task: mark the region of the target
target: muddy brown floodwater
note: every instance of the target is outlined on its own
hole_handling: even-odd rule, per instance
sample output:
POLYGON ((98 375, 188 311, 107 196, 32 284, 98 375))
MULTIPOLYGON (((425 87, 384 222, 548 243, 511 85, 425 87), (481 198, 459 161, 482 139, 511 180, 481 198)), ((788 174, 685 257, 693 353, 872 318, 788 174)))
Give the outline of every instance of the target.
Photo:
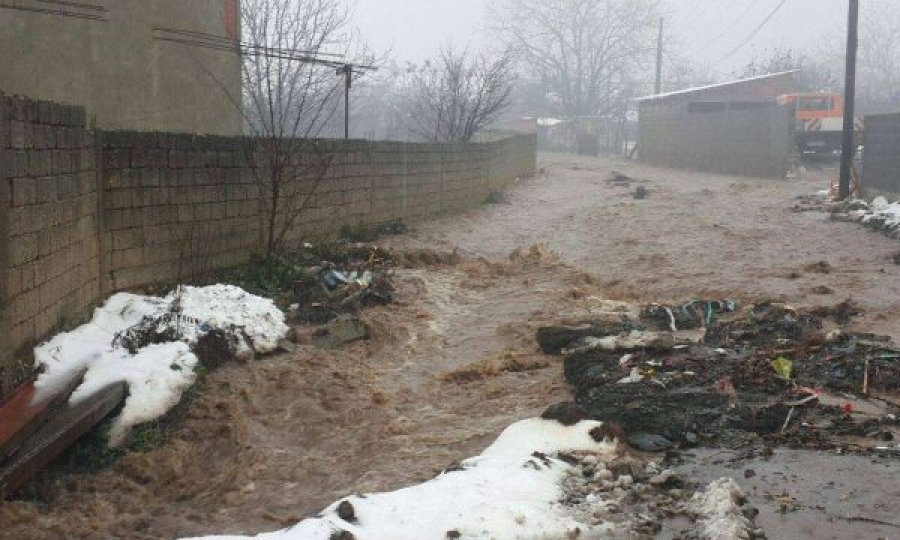
MULTIPOLYGON (((388 490, 428 479, 452 463, 480 452, 504 427, 572 396, 557 359, 541 354, 534 339, 535 330, 587 295, 630 300, 678 301, 700 295, 733 297, 739 300, 780 299, 798 305, 832 304, 851 295, 866 312, 856 328, 900 337, 900 268, 891 261, 900 244, 854 224, 830 222, 823 212, 791 212, 796 197, 825 188, 828 174, 814 171, 790 182, 737 178, 650 168, 618 161, 546 155, 540 159, 545 174, 518 184, 499 205, 486 205, 464 215, 417 224, 409 235, 387 238, 388 248, 458 250, 467 258, 458 264, 421 265, 398 272, 400 304, 365 311, 373 338, 336 352, 302 347, 294 353, 223 368, 213 373, 173 439, 154 452, 131 454, 100 474, 49 474, 34 484, 30 500, 0 503, 0 538, 16 540, 78 538, 152 539, 218 533, 254 533, 282 528, 310 515, 347 493, 388 490), (613 169, 635 179, 629 186, 607 182, 613 169), (639 185, 649 194, 639 201, 631 195, 639 185)), ((897 478, 897 461, 880 461, 877 467, 863 459, 828 465, 836 472, 835 493, 861 493, 869 486, 883 486, 884 494, 854 501, 856 513, 885 514, 885 501, 898 500, 883 478, 897 478)), ((832 459, 826 454, 791 456, 788 470, 758 464, 757 482, 782 473, 806 480, 779 487, 806 501, 821 486, 817 460, 832 459)), ((813 504, 800 520, 765 518, 769 538, 807 538, 818 511, 813 504)), ((877 538, 885 526, 855 522, 828 532, 833 538, 877 538)), ((842 511, 839 499, 817 503, 830 512, 842 511)), ((775 504, 760 498, 758 506, 775 504)))

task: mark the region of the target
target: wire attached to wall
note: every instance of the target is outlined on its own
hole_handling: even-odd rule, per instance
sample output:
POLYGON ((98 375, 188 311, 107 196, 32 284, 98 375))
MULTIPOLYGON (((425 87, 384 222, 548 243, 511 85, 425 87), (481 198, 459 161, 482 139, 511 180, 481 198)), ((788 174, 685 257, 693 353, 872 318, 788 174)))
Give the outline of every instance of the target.
POLYGON ((331 53, 315 52, 292 49, 276 48, 234 40, 212 34, 201 32, 179 29, 157 27, 153 29, 158 33, 153 39, 202 48, 227 52, 235 52, 242 56, 251 56, 296 61, 340 69, 349 69, 354 73, 361 73, 378 70, 376 66, 356 64, 339 60, 343 55, 331 53))
POLYGON ((106 13, 106 8, 102 6, 97 5, 69 2, 62 0, 33 0, 45 4, 59 6, 59 8, 30 6, 0 2, 0 9, 33 13, 62 17, 100 22, 108 22, 107 17, 98 13, 106 13), (92 11, 97 13, 86 13, 82 11, 92 11), (79 8, 82 12, 71 10, 79 8))
POLYGON ((101 12, 108 12, 107 8, 101 5, 90 4, 78 2, 74 2, 65 0, 32 0, 32 1, 49 4, 57 5, 71 8, 101 12))

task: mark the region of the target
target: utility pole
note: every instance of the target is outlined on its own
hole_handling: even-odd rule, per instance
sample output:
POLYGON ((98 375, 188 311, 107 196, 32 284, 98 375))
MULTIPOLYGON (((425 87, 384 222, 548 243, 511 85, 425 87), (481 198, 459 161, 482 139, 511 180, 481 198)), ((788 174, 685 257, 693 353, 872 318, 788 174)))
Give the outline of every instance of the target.
POLYGON ((345 134, 345 139, 349 139, 349 126, 350 106, 349 102, 350 98, 350 92, 352 85, 352 80, 353 66, 348 63, 337 69, 338 74, 343 74, 345 78, 345 116, 344 120, 345 134))
POLYGON ((657 49, 656 67, 655 90, 655 94, 660 94, 662 90, 662 75, 663 53, 664 23, 664 20, 661 16, 659 26, 659 33, 657 49))
POLYGON ((839 198, 843 200, 849 198, 853 163, 856 151, 854 127, 855 123, 856 66, 858 46, 858 34, 859 0, 849 0, 849 15, 846 60, 843 133, 839 191, 839 198))

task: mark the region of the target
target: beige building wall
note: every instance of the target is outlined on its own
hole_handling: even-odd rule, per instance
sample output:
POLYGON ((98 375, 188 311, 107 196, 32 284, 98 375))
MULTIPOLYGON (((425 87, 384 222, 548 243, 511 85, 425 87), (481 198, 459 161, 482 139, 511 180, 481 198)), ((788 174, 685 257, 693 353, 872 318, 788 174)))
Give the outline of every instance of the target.
POLYGON ((31 0, 7 0, 2 4, 25 9, 0 8, 0 91, 85 107, 89 116, 100 128, 232 135, 240 133, 242 121, 237 105, 240 92, 240 59, 236 52, 213 50, 157 40, 157 28, 172 28, 209 33, 225 37, 238 37, 238 0, 80 0, 102 7, 104 11, 31 0), (69 11, 81 14, 104 16, 106 22, 38 12, 28 9, 69 11))

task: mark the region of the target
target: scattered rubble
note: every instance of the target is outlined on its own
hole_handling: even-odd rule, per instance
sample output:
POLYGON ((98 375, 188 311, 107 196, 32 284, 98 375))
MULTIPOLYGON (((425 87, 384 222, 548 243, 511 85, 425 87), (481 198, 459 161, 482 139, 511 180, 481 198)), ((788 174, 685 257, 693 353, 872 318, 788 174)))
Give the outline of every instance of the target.
POLYGON ((804 271, 809 273, 830 274, 832 271, 832 267, 829 262, 823 261, 819 261, 814 263, 809 264, 804 267, 804 271))
POLYGON ((795 198, 798 202, 793 206, 791 210, 797 213, 817 211, 827 211, 831 209, 833 204, 830 192, 829 190, 824 190, 812 195, 802 195, 795 198))
POLYGON ((325 349, 335 349, 352 342, 367 338, 368 336, 368 330, 364 323, 356 317, 345 315, 341 315, 329 323, 315 330, 312 337, 313 344, 317 347, 325 349))
POLYGON ((809 290, 812 294, 821 295, 830 295, 835 294, 835 290, 827 286, 822 285, 820 286, 816 286, 809 290))
POLYGON ((739 311, 732 301, 701 301, 678 306, 650 305, 640 309, 637 317, 624 315, 603 325, 588 319, 584 324, 542 328, 537 331, 537 340, 545 351, 564 355, 564 371, 567 381, 576 387, 575 401, 590 417, 620 424, 632 446, 647 452, 704 445, 740 446, 750 443, 810 448, 847 448, 872 449, 884 439, 900 436, 897 403, 880 398, 900 390, 900 348, 881 336, 853 333, 845 328, 858 310, 849 300, 828 308, 801 310, 773 302, 755 304, 739 311))
POLYGON ((396 263, 391 254, 371 244, 363 243, 339 243, 307 249, 304 257, 307 264, 300 278, 293 282, 293 304, 290 311, 291 318, 299 322, 321 324, 331 322, 340 315, 353 314, 366 307, 390 304, 393 300, 394 287, 391 281, 392 269, 396 263))
POLYGON ((832 209, 832 219, 839 221, 849 221, 861 223, 865 226, 883 233, 894 239, 900 239, 900 202, 889 203, 885 197, 879 196, 870 203, 861 199, 852 199, 848 201, 836 204, 832 209))
POLYGON ((621 187, 630 188, 632 183, 637 182, 633 178, 620 172, 616 171, 611 171, 610 176, 606 181, 609 186, 614 187, 621 187))

